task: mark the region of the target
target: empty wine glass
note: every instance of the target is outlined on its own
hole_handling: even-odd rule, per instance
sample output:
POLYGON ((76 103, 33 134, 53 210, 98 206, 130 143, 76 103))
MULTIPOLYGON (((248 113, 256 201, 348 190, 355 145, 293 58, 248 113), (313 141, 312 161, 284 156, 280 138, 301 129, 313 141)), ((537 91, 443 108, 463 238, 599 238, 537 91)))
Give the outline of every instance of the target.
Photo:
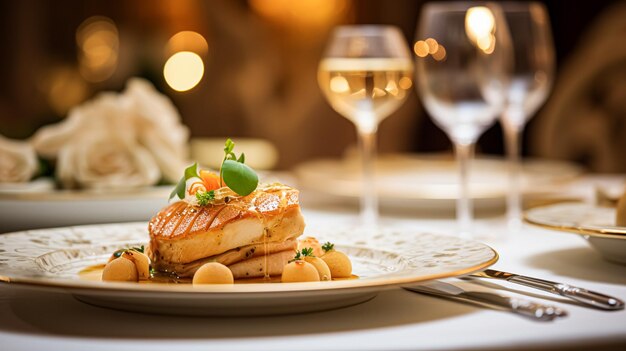
POLYGON ((507 194, 507 218, 511 229, 516 230, 521 223, 521 175, 522 171, 520 159, 521 151, 521 136, 527 121, 545 101, 551 87, 554 71, 554 52, 548 14, 545 8, 541 3, 533 2, 502 2, 501 6, 505 15, 511 35, 514 53, 513 60, 513 70, 510 84, 508 90, 508 99, 506 108, 500 119, 504 131, 506 151, 509 165, 509 181, 510 185, 507 194))
POLYGON ((511 61, 510 39, 505 20, 498 6, 492 3, 470 2, 454 2, 450 3, 428 3, 423 8, 417 30, 417 38, 413 48, 417 56, 416 77, 418 92, 426 109, 439 127, 443 129, 453 142, 460 172, 460 192, 457 202, 457 219, 460 235, 467 236, 472 232, 472 206, 469 190, 469 163, 472 157, 475 143, 481 134, 493 123, 504 108, 511 61))
POLYGON ((378 126, 381 121, 399 108, 405 99, 412 85, 413 62, 406 43, 399 29, 392 26, 340 26, 334 29, 318 69, 318 81, 322 91, 334 110, 354 123, 357 130, 362 167, 361 210, 361 227, 372 230, 377 226, 378 210, 374 171, 376 136, 378 126))

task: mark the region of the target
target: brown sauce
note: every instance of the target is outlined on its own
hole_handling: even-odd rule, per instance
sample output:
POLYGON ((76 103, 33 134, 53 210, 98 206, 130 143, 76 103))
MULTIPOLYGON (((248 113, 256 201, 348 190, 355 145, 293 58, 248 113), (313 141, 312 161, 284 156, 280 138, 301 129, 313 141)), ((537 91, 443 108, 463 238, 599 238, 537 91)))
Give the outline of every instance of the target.
MULTIPOLYGON (((167 273, 157 272, 152 274, 149 280, 138 281, 141 284, 192 284, 192 278, 182 278, 167 273)), ((99 264, 86 267, 78 273, 80 279, 92 281, 101 281, 102 274, 105 264, 99 264)), ((281 276, 270 276, 268 277, 236 279, 234 284, 272 283, 281 283, 281 276)), ((334 278, 331 280, 335 281, 359 279, 358 275, 352 275, 351 277, 345 278, 334 278)))

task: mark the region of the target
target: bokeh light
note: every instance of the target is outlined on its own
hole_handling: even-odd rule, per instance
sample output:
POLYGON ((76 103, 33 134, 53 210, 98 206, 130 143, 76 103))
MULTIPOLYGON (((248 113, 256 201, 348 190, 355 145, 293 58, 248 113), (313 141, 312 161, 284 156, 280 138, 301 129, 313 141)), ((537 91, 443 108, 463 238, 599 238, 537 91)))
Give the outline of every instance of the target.
MULTIPOLYGON (((426 58, 429 54, 437 61, 441 61, 445 60, 446 56, 446 50, 444 46, 436 41, 436 39, 432 38, 428 38, 426 39, 417 41, 414 45, 414 51, 417 56, 421 58, 426 58)), ((409 88, 411 84, 409 80, 409 88)))
POLYGON ((40 87, 46 95, 47 99, 49 105, 56 114, 63 117, 71 108, 85 100, 89 92, 87 83, 75 67, 65 66, 58 66, 50 69, 45 75, 41 82, 40 87))
POLYGON ((208 51, 208 44, 205 38, 200 34, 196 32, 192 31, 182 31, 177 33, 169 39, 167 46, 167 51, 168 55, 183 51, 187 51, 196 53, 201 56, 207 55, 208 51))
POLYGON ((418 40, 414 45, 414 50, 415 54, 419 57, 426 57, 429 53, 429 48, 428 44, 424 41, 422 40, 418 40))
POLYGON ((490 54, 495 50, 495 36, 492 34, 496 31, 495 17, 489 8, 482 6, 477 6, 468 9, 465 18, 465 28, 468 38, 479 48, 485 53, 490 54))
POLYGON ((101 82, 111 77, 117 67, 118 62, 119 36, 117 28, 114 22, 109 18, 101 16, 92 16, 83 21, 76 31, 76 42, 79 49, 78 54, 79 70, 81 75, 87 80, 91 82, 101 82))
POLYGON ((165 64, 163 71, 164 77, 168 85, 173 89, 180 92, 187 91, 195 87, 202 79, 204 72, 204 64, 202 59, 197 53, 186 51, 182 51, 176 53, 169 58, 165 64))
POLYGON ((330 90, 336 93, 345 93, 349 91, 350 89, 349 84, 345 77, 341 76, 336 76, 330 79, 330 90))

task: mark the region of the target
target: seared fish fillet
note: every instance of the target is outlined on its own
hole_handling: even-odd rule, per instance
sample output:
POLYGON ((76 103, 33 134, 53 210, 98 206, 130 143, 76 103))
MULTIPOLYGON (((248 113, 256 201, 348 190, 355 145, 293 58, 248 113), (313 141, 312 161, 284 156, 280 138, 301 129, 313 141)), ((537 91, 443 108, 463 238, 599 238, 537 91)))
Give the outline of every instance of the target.
MULTIPOLYGON (((250 267, 257 267, 251 260, 259 258, 265 261, 265 254, 271 262, 282 262, 285 255, 275 255, 281 252, 290 252, 292 257, 296 246, 295 239, 304 232, 304 221, 300 211, 298 190, 282 185, 271 185, 256 190, 246 197, 234 197, 223 204, 202 206, 195 206, 183 201, 170 204, 149 221, 150 246, 148 252, 153 264, 158 270, 174 272, 180 276, 191 276, 199 266, 208 261, 217 261, 230 266, 246 260, 250 261, 250 267)), ((251 271, 246 271, 240 264, 238 270, 248 277, 259 276, 251 271)))

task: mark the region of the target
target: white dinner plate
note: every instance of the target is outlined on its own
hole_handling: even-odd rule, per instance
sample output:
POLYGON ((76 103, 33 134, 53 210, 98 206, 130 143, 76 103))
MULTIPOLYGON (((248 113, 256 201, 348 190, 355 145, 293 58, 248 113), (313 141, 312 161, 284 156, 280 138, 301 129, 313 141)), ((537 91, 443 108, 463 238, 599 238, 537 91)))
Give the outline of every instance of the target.
POLYGON ((324 282, 298 283, 250 283, 244 284, 195 286, 188 284, 102 282, 80 272, 94 265, 105 263, 115 249, 148 243, 147 223, 128 223, 33 230, 0 235, 0 281, 13 285, 44 289, 58 289, 72 294, 81 301, 100 306, 140 312, 195 315, 266 315, 318 311, 357 304, 372 299, 380 290, 436 279, 464 275, 483 270, 497 261, 498 255, 493 249, 481 243, 446 236, 415 232, 387 230, 379 232, 367 245, 354 239, 355 232, 337 232, 317 236, 321 241, 332 240, 338 249, 349 255, 353 263, 353 273, 359 278, 324 282))
MULTIPOLYGON (((459 193, 458 170, 455 160, 449 155, 423 155, 394 154, 380 156, 376 163, 377 191, 382 206, 393 208, 407 208, 437 211, 444 210, 453 210, 459 193)), ((304 191, 309 190, 327 199, 355 201, 361 192, 361 188, 358 158, 350 158, 346 160, 324 159, 307 162, 300 165, 295 169, 300 188, 304 191)), ((506 195, 509 187, 508 181, 507 164, 503 159, 481 157, 473 161, 470 173, 470 193, 476 209, 493 209, 504 208, 506 195)), ((523 162, 522 187, 526 196, 543 196, 554 192, 555 187, 573 179, 582 173, 582 168, 572 163, 550 160, 529 159, 523 162)))
POLYGON ((109 223, 143 221, 147 221, 162 208, 167 205, 167 199, 174 186, 168 185, 136 189, 116 190, 60 190, 48 188, 16 188, 4 189, 0 188, 0 233, 18 230, 98 223, 109 223))
POLYGON ((552 205, 530 209, 525 214, 525 221, 546 228, 578 234, 587 240, 590 245, 603 255, 607 260, 626 265, 626 227, 615 226, 616 209, 609 207, 600 207, 582 203, 561 203, 552 205))

